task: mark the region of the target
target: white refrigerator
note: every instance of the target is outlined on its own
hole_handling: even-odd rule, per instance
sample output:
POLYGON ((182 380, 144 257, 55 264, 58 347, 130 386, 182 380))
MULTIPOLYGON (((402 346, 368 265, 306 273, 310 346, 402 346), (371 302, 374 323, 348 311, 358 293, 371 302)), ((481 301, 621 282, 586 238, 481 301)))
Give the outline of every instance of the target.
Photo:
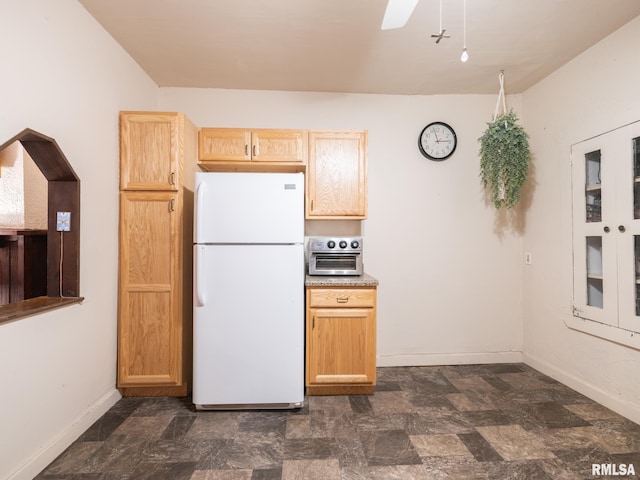
POLYGON ((300 173, 231 173, 197 172, 195 176, 193 373, 192 399, 197 409, 301 408, 304 398, 304 175, 300 173))

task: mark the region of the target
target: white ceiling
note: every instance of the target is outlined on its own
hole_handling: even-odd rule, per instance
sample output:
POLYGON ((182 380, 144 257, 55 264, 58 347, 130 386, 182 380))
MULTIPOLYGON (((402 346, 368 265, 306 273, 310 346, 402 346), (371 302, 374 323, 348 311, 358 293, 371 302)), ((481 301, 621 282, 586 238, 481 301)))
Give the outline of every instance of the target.
POLYGON ((78 0, 90 13, 161 87, 184 87, 397 94, 497 93, 498 73, 504 70, 506 93, 520 93, 615 30, 640 14, 640 0, 467 0, 467 47, 470 57, 466 64, 460 61, 463 44, 463 0, 443 0, 442 26, 451 37, 436 44, 430 35, 439 31, 440 0, 420 0, 405 28, 384 31, 380 28, 387 0, 78 0))

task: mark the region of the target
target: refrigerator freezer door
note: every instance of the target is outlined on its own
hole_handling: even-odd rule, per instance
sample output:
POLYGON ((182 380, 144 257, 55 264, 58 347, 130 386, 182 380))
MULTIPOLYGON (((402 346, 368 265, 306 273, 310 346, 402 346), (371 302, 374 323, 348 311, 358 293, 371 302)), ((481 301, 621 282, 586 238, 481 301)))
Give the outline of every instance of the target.
POLYGON ((196 245, 194 255, 195 264, 194 307, 194 356, 193 403, 200 409, 225 407, 246 408, 258 405, 262 408, 270 404, 277 408, 284 406, 301 406, 304 396, 304 254, 302 245, 196 245))
POLYGON ((195 208, 194 243, 202 244, 221 243, 302 243, 304 239, 304 173, 235 173, 197 172, 195 179, 195 208))

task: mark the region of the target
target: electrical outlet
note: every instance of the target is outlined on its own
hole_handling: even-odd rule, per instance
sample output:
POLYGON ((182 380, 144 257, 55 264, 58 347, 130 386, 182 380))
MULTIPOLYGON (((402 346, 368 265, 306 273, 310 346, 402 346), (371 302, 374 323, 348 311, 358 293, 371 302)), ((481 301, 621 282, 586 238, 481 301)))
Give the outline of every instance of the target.
POLYGON ((525 264, 527 265, 531 265, 532 263, 532 253, 530 252, 526 252, 525 255, 525 264))
POLYGON ((57 212, 57 225, 56 230, 59 231, 70 231, 70 212, 57 212))

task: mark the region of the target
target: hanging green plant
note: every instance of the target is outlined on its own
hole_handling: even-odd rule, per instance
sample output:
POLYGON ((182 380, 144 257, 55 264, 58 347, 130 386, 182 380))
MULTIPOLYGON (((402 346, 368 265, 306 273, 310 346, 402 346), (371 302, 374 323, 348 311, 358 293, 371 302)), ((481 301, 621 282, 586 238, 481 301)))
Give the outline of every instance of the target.
POLYGON ((527 132, 517 123, 518 117, 512 110, 496 117, 492 122, 488 122, 486 132, 479 138, 480 146, 480 175, 483 185, 489 192, 492 202, 496 209, 514 207, 519 202, 521 189, 527 178, 530 157, 530 153, 527 132))
POLYGON ((481 163, 480 168, 480 174, 483 185, 487 189, 492 202, 497 210, 503 207, 512 208, 519 202, 521 189, 527 178, 530 157, 530 153, 527 133, 517 122, 517 115, 512 111, 507 112, 504 85, 504 74, 502 70, 499 75, 500 90, 492 122, 488 122, 486 132, 479 138, 481 163), (502 114, 498 114, 502 103, 502 114))

